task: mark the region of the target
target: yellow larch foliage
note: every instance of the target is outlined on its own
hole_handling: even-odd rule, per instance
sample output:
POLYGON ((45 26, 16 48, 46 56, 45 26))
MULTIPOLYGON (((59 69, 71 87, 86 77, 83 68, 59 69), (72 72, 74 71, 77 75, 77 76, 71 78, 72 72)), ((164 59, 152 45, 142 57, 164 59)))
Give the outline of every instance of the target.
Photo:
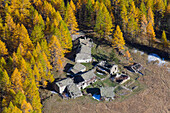
POLYGON ((17 54, 23 56, 27 55, 26 54, 26 51, 22 45, 21 43, 20 43, 17 49, 17 54))
POLYGON ((37 42, 36 49, 37 54, 40 54, 42 52, 41 47, 39 43, 40 42, 37 42))
POLYGON ((145 35, 147 33, 146 26, 147 28, 147 23, 149 22, 147 22, 145 14, 144 13, 141 19, 141 33, 145 35))
POLYGON ((22 85, 20 72, 19 72, 17 68, 15 68, 15 69, 11 76, 11 82, 12 84, 11 85, 13 89, 15 89, 16 92, 21 91, 23 91, 22 87, 24 87, 22 85))
POLYGON ((11 15, 7 13, 6 15, 6 19, 5 20, 7 24, 7 26, 10 32, 11 30, 11 32, 16 28, 16 24, 15 24, 11 15))
POLYGON ((52 68, 52 67, 49 61, 48 60, 47 56, 46 56, 45 52, 42 52, 43 59, 45 60, 46 66, 48 69, 49 70, 53 69, 52 68))
POLYGON ((164 47, 168 47, 168 43, 166 35, 165 30, 163 30, 162 35, 162 40, 164 47))
POLYGON ((156 38, 154 37, 156 36, 154 30, 154 29, 151 22, 149 22, 149 24, 147 26, 147 33, 149 40, 150 44, 154 42, 152 41, 155 41, 156 38))
POLYGON ((19 65, 19 59, 15 52, 14 51, 12 58, 13 63, 13 67, 18 67, 19 65))
POLYGON ((104 38, 105 36, 107 40, 108 36, 112 34, 113 28, 112 30, 113 25, 111 15, 110 16, 109 12, 105 6, 103 6, 103 11, 102 11, 104 15, 104 24, 105 22, 104 27, 104 38))
POLYGON ((78 0, 78 1, 76 5, 77 9, 80 9, 82 5, 82 0, 78 0))
POLYGON ((127 57, 127 60, 132 61, 131 55, 129 51, 127 50, 125 54, 125 57, 127 57))
POLYGON ((27 68, 27 63, 24 59, 23 57, 20 62, 19 70, 22 78, 22 84, 23 84, 26 78, 28 73, 27 70, 28 66, 27 68))
POLYGON ((9 76, 6 70, 1 70, 0 68, 0 73, 2 74, 0 78, 1 87, 3 87, 1 88, 8 90, 6 89, 10 88, 11 84, 9 76))
POLYGON ((46 25, 45 31, 47 34, 50 33, 50 25, 51 25, 49 17, 47 17, 46 19, 46 23, 45 27, 46 25))
POLYGON ((40 98, 38 89, 35 82, 35 79, 31 79, 30 83, 29 84, 28 88, 26 92, 26 96, 29 102, 30 102, 35 113, 41 113, 41 109, 42 107, 40 98))
POLYGON ((20 30, 21 32, 22 30, 20 39, 23 44, 22 44, 25 50, 32 50, 33 49, 33 45, 29 37, 28 32, 24 25, 22 23, 21 26, 20 30))
POLYGON ((1 57, 7 55, 8 55, 8 51, 6 47, 5 43, 0 40, 0 55, 1 57))
POLYGON ((22 112, 16 105, 15 107, 11 101, 8 107, 8 109, 6 106, 2 112, 3 113, 22 113, 22 112))
POLYGON ((33 74, 35 78, 36 82, 37 87, 38 86, 40 81, 41 81, 41 77, 38 69, 36 65, 34 65, 33 74))
POLYGON ((76 7, 73 1, 73 0, 70 1, 70 6, 74 12, 76 11, 76 7))
POLYGON ((43 0, 33 0, 33 2, 36 6, 40 8, 41 7, 42 7, 43 2, 41 1, 43 0))
POLYGON ((21 110, 25 113, 29 113, 33 111, 33 109, 30 103, 25 100, 24 99, 21 105, 21 110))
POLYGON ((123 4, 121 8, 122 9, 120 14, 121 14, 122 21, 123 31, 126 32, 127 28, 128 20, 127 9, 125 4, 123 4))
POLYGON ((16 49, 19 45, 21 43, 25 50, 32 50, 33 49, 33 45, 29 37, 28 32, 24 25, 22 24, 21 23, 21 27, 18 23, 17 26, 15 29, 12 40, 13 44, 13 47, 16 49))
POLYGON ((113 36, 114 38, 112 40, 113 47, 118 48, 120 50, 124 49, 125 41, 123 37, 123 33, 122 33, 120 28, 119 25, 117 25, 116 30, 113 36))
POLYGON ((58 38, 63 49, 64 49, 64 53, 65 53, 69 52, 72 48, 72 39, 68 29, 67 26, 64 21, 61 21, 59 27, 59 31, 58 35, 60 32, 60 36, 58 38))
POLYGON ((98 12, 100 8, 100 4, 98 0, 97 0, 94 5, 94 12, 98 13, 96 12, 98 12))
POLYGON ((154 26, 154 16, 151 8, 149 8, 148 13, 147 17, 148 16, 147 20, 148 18, 148 23, 149 23, 153 24, 151 25, 154 26))
POLYGON ((71 8, 69 3, 68 2, 67 6, 64 20, 66 23, 71 33, 71 34, 75 34, 77 30, 78 31, 79 30, 78 27, 77 21, 75 15, 75 14, 72 8, 71 8))
POLYGON ((0 61, 0 68, 3 69, 7 66, 7 64, 3 56, 2 58, 1 56, 0 61))
POLYGON ((49 48, 51 52, 53 65, 56 69, 56 70, 60 70, 63 69, 64 57, 64 52, 61 46, 59 41, 58 41, 57 37, 53 35, 50 39, 49 46, 49 48), (62 61, 58 63, 59 58, 61 60, 62 61))

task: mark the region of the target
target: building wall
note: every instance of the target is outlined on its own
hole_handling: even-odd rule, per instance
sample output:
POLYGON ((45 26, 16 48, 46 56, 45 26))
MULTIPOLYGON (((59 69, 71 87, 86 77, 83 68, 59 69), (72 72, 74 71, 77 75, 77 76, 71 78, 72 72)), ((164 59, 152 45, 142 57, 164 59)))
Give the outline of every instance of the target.
POLYGON ((53 88, 54 86, 55 91, 61 94, 62 94, 66 87, 66 86, 61 87, 54 83, 53 88))
POLYGON ((76 59, 77 64, 78 63, 87 63, 92 61, 92 58, 88 58, 90 59, 83 59, 85 60, 79 59, 80 60, 76 59))

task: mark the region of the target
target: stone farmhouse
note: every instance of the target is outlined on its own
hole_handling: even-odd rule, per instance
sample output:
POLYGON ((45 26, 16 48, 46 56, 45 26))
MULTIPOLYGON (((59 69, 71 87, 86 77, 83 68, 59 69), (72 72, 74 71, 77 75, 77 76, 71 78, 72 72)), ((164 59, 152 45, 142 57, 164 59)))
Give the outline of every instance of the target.
POLYGON ((96 69, 93 69, 89 71, 85 73, 84 73, 81 75, 76 76, 74 77, 74 81, 77 85, 79 89, 83 89, 90 85, 91 84, 92 84, 97 81, 97 76, 94 74, 95 70, 96 69))

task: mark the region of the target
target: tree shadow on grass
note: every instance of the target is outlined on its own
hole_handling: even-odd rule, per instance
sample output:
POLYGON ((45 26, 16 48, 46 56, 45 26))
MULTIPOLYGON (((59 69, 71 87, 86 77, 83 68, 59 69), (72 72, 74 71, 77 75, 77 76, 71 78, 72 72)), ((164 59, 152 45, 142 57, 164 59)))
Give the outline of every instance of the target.
POLYGON ((108 61, 108 56, 102 54, 96 55, 97 54, 91 56, 93 57, 99 62, 100 61, 104 61, 102 60, 107 61, 108 61))

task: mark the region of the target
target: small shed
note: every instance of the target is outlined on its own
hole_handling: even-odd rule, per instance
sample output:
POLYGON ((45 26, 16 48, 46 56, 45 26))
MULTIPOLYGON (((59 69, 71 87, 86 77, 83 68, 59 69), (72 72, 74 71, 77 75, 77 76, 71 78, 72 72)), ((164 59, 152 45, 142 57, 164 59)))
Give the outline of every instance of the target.
POLYGON ((139 63, 134 63, 134 64, 130 66, 130 68, 133 72, 137 73, 142 69, 142 65, 139 63))
POLYGON ((80 90, 76 85, 77 84, 70 84, 72 85, 68 85, 67 88, 67 92, 71 98, 76 98, 82 96, 82 92, 80 90))
POLYGON ((79 63, 76 63, 71 70, 74 74, 76 74, 80 72, 85 72, 86 71, 86 67, 83 65, 79 63))
POLYGON ((101 97, 102 97, 106 99, 114 99, 115 94, 114 91, 115 88, 113 87, 101 87, 100 90, 101 97))
POLYGON ((67 86, 73 84, 73 80, 70 78, 66 78, 64 79, 56 82, 55 81, 53 86, 55 90, 55 91, 61 94, 62 94, 67 86))

